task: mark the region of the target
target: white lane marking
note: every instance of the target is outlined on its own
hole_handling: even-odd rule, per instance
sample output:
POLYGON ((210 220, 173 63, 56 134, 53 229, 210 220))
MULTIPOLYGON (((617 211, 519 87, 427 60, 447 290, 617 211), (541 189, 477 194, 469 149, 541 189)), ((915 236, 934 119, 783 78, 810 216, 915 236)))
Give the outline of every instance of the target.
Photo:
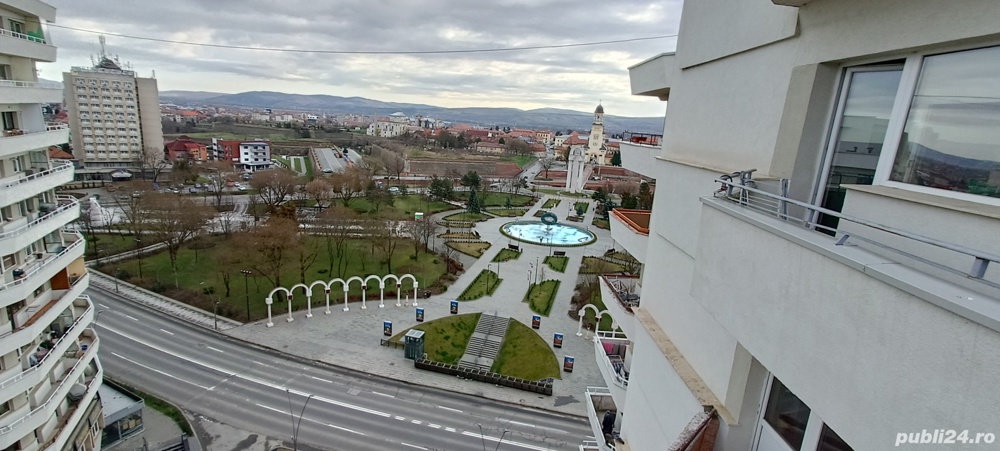
POLYGON ((405 419, 405 417, 399 416, 395 416, 395 419, 400 421, 404 421, 405 419))
POLYGON ((400 442, 402 445, 418 449, 424 450, 428 450, 429 449, 421 446, 420 446, 409 444, 404 442, 400 442))
POLYGON ((360 435, 365 435, 364 433, 360 432, 350 429, 338 426, 331 424, 326 424, 326 425, 343 431, 352 433, 360 435))
POLYGON ((372 391, 373 394, 388 397, 395 398, 395 396, 394 395, 388 394, 372 391))
MULTIPOLYGON (((366 435, 364 433, 350 429, 334 425, 334 424, 325 423, 308 418, 301 418, 301 419, 312 422, 318 424, 327 426, 344 431, 349 432, 360 435, 366 435)), ((281 413, 287 413, 283 410, 274 408, 263 404, 255 403, 257 406, 273 411, 281 413)))
POLYGON ((104 327, 107 331, 118 334, 135 342, 146 346, 171 356, 208 369, 233 377, 270 388, 305 397, 312 395, 315 400, 387 418, 393 416, 387 413, 319 396, 261 379, 243 374, 221 367, 210 364, 188 357, 183 356, 171 351, 159 347, 124 333, 113 328, 104 327))
POLYGON ((441 428, 441 426, 436 424, 430 423, 429 423, 426 425, 432 428, 439 429, 441 428))
POLYGON ((463 413, 463 411, 458 409, 457 409, 441 406, 439 404, 438 408, 455 412, 459 413, 463 413))
POLYGON ((445 427, 444 430, 450 432, 456 432, 458 431, 454 428, 450 427, 445 427))
POLYGON ((159 330, 172 336, 176 334, 161 328, 159 330))
POLYGON ((254 360, 253 363, 257 364, 270 368, 277 369, 277 367, 272 366, 259 361, 254 360))
POLYGON ((201 388, 205 390, 211 390, 211 387, 206 387, 196 383, 192 382, 186 380, 157 369, 148 366, 135 361, 119 354, 112 352, 111 354, 134 365, 138 366, 163 375, 197 387, 201 388))
POLYGON ((411 420, 411 423, 419 425, 423 423, 422 422, 421 420, 411 420))
POLYGON ((111 308, 106 305, 99 303, 98 304, 99 306, 106 309, 110 309, 111 308))
POLYGON ((139 322, 139 319, 126 314, 125 315, 126 317, 134 321, 139 322))
POLYGON ((525 443, 517 442, 513 441, 476 433, 468 431, 463 431, 462 435, 479 438, 493 442, 497 442, 501 443, 525 448, 538 451, 548 451, 548 448, 544 448, 537 446, 525 443))
POLYGON ((325 379, 314 376, 308 376, 311 378, 320 381, 329 383, 333 383, 334 382, 325 379))
MULTIPOLYGON (((570 432, 555 428, 539 426, 532 424, 520 422, 513 420, 506 420, 508 423, 522 426, 535 428, 560 433, 568 434, 570 432)), ((496 420, 501 422, 506 421, 496 417, 496 420)))
POLYGON ((206 346, 208 350, 209 349, 220 353, 224 353, 224 351, 210 346, 206 346))

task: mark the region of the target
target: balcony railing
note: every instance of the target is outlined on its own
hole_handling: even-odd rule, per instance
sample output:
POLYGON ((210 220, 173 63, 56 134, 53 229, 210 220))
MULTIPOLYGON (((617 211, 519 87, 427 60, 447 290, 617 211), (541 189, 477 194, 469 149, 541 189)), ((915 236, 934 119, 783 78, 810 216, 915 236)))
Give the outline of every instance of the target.
POLYGON ((51 254, 47 257, 24 264, 14 269, 16 279, 0 286, 0 292, 4 291, 31 280, 34 275, 44 269, 54 261, 60 257, 74 251, 77 248, 84 245, 84 241, 81 235, 75 233, 77 240, 65 247, 56 254, 51 254))
POLYGON ((81 335, 81 329, 85 328, 89 325, 90 321, 84 321, 93 310, 93 305, 85 295, 88 300, 88 307, 74 321, 67 329, 65 333, 54 343, 52 347, 36 364, 16 375, 4 381, 0 382, 0 391, 4 391, 9 387, 21 380, 31 375, 43 371, 47 372, 52 367, 48 364, 57 358, 52 355, 58 356, 64 354, 69 342, 74 340, 81 335))
POLYGON ((8 87, 19 88, 53 89, 58 90, 62 89, 61 83, 45 81, 37 82, 13 80, 0 80, 0 88, 8 87))
POLYGON ((629 369, 625 362, 626 350, 630 342, 623 339, 605 339, 595 336, 594 340, 595 344, 595 351, 599 364, 603 366, 607 374, 611 376, 611 382, 615 385, 624 389, 628 389, 629 369))
POLYGON ((659 134, 637 133, 627 131, 623 133, 623 141, 635 144, 655 146, 659 146, 663 136, 659 134))
POLYGON ((26 34, 20 33, 5 29, 0 29, 0 36, 5 36, 26 40, 32 42, 43 44, 48 44, 46 40, 43 38, 32 36, 26 34))
POLYGON ((788 179, 780 180, 778 187, 782 194, 777 194, 759 189, 751 174, 757 170, 753 169, 720 176, 716 181, 722 185, 714 192, 713 196, 782 220, 800 225, 805 228, 829 232, 837 236, 836 245, 841 246, 853 239, 917 262, 975 281, 996 289, 1000 289, 1000 284, 984 278, 990 263, 1000 262, 1000 255, 993 254, 855 217, 787 197, 788 179), (868 233, 886 233, 920 245, 942 249, 972 259, 969 270, 954 268, 894 247, 863 235, 868 233), (832 227, 819 223, 820 215, 839 218, 838 227, 832 227), (790 207, 804 210, 803 218, 789 213, 790 207), (843 230, 846 223, 854 224, 853 230, 843 230))
POLYGON ((639 276, 623 275, 600 275, 601 279, 608 285, 615 297, 617 302, 629 313, 633 313, 632 309, 640 305, 640 293, 638 289, 639 276))
POLYGON ((651 211, 645 210, 622 209, 618 208, 612 210, 611 214, 626 224, 635 232, 644 235, 649 235, 649 228, 651 211))
POLYGON ((63 203, 58 207, 51 211, 35 219, 23 226, 16 229, 0 233, 0 240, 11 238, 22 234, 58 215, 74 208, 79 208, 79 203, 74 199, 74 200, 63 203))

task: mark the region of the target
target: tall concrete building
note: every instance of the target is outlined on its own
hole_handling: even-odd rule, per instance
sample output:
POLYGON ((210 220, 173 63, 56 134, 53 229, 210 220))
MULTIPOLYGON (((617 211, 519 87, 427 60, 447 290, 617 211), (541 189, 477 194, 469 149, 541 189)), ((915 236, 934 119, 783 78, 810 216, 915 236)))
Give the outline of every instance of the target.
POLYGON ((75 67, 63 74, 66 106, 68 110, 74 156, 84 164, 83 172, 100 177, 119 168, 138 169, 153 166, 165 158, 156 78, 139 78, 134 71, 122 69, 118 63, 104 54, 102 41, 102 52, 96 67, 75 67))
POLYGON ((1000 15, 995 0, 940 1, 936 0, 703 0, 684 2, 676 51, 660 54, 629 68, 632 93, 668 101, 661 145, 621 142, 623 167, 657 179, 653 212, 614 211, 610 227, 616 242, 646 264, 640 278, 604 276, 601 287, 608 310, 625 334, 598 333, 594 346, 607 386, 588 389, 586 402, 596 440, 581 449, 653 450, 826 451, 909 449, 994 449, 1000 446, 1000 272, 1000 15))
POLYGON ((4 76, 0 83, 0 106, 4 129, 0 141, 0 275, 0 305, 6 313, 0 316, 0 450, 99 450, 103 423, 102 408, 97 394, 103 375, 97 356, 99 340, 91 325, 95 308, 84 292, 90 279, 84 263, 84 242, 81 235, 63 229, 80 215, 80 205, 74 198, 55 195, 55 189, 73 179, 73 164, 50 161, 47 148, 69 142, 69 130, 64 126, 46 124, 41 105, 62 101, 62 86, 37 81, 35 62, 55 62, 56 49, 46 38, 42 25, 55 19, 55 8, 38 0, 0 1, 0 67, 4 76))

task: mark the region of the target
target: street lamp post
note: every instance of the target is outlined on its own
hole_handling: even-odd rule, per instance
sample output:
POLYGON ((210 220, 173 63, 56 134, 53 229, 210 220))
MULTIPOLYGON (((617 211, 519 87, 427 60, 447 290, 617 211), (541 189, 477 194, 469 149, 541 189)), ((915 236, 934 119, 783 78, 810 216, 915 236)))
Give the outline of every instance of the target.
POLYGON ((219 304, 219 300, 216 300, 214 304, 213 314, 214 320, 214 329, 218 331, 218 316, 217 312, 219 304))
POLYGON ((535 271, 535 283, 537 286, 538 282, 538 277, 540 268, 539 263, 539 257, 536 256, 535 271))
POLYGON ((114 277, 115 281, 115 292, 118 293, 119 291, 119 284, 118 284, 121 273, 120 275, 120 271, 121 272, 120 268, 116 268, 114 277))
POLYGON ((244 269, 240 271, 244 276, 245 284, 245 294, 247 317, 247 321, 249 322, 251 318, 249 301, 248 280, 248 276, 252 274, 252 271, 244 269))
POLYGON ((306 408, 310 399, 315 395, 309 394, 304 403, 300 412, 297 423, 296 421, 293 410, 292 402, 290 396, 290 390, 286 388, 286 393, 289 403, 289 412, 291 421, 292 431, 293 451, 297 451, 297 438, 300 425, 306 408))
POLYGON ((141 256, 140 249, 141 240, 137 238, 135 239, 136 245, 136 257, 138 262, 139 274, 141 280, 143 278, 142 271, 142 260, 141 256))

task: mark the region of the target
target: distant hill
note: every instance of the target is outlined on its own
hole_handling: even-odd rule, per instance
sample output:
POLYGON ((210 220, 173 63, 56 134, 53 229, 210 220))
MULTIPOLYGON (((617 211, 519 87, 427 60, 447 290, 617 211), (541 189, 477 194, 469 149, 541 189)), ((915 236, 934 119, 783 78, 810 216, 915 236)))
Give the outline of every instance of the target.
MULTIPOLYGON (((552 108, 525 110, 513 108, 445 108, 430 105, 386 102, 359 97, 345 97, 326 95, 304 95, 265 91, 257 91, 229 94, 195 91, 164 91, 159 94, 162 102, 188 106, 235 106, 251 108, 263 108, 333 114, 369 114, 388 115, 400 111, 410 116, 420 115, 457 123, 467 123, 489 126, 497 125, 502 126, 558 130, 589 130, 594 113, 552 108)), ((605 126, 608 133, 619 133, 625 131, 648 133, 661 133, 663 125, 663 117, 629 117, 605 115, 605 126)))

